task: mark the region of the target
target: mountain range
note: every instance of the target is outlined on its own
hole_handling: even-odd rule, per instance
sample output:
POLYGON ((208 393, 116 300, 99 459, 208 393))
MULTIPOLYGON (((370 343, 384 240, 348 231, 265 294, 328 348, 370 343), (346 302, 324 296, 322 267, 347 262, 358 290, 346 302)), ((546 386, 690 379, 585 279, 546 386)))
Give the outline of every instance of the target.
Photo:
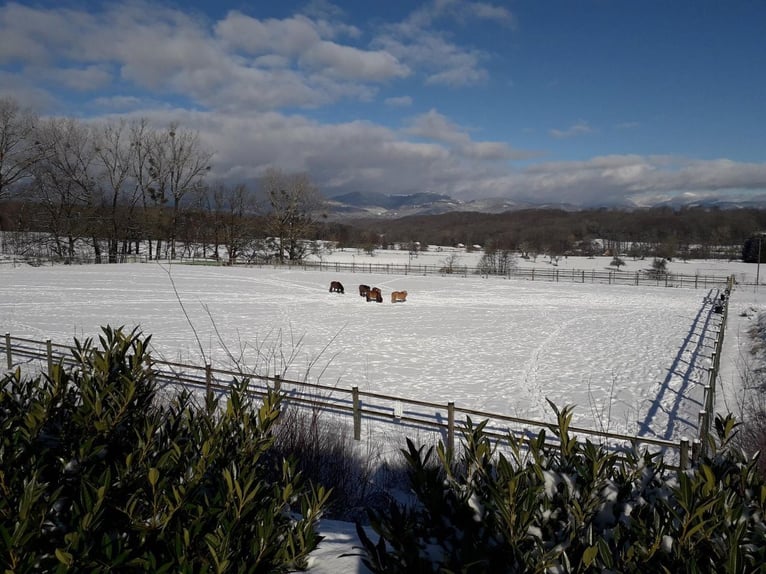
MULTIPOLYGON (((429 192, 390 195, 377 192, 350 192, 327 199, 328 215, 334 219, 367 218, 373 217, 388 218, 396 218, 414 215, 435 215, 453 212, 466 212, 499 213, 527 209, 558 209, 568 211, 577 211, 585 207, 564 203, 560 204, 520 202, 505 198, 488 198, 464 201, 453 198, 447 195, 429 192)), ((700 207, 714 209, 731 209, 752 208, 761 209, 766 207, 766 197, 756 197, 749 201, 734 202, 717 199, 701 201, 678 198, 659 203, 650 207, 669 207, 675 209, 691 207, 700 207)), ((614 209, 634 210, 645 207, 628 203, 619 206, 615 205, 608 206, 614 209)))

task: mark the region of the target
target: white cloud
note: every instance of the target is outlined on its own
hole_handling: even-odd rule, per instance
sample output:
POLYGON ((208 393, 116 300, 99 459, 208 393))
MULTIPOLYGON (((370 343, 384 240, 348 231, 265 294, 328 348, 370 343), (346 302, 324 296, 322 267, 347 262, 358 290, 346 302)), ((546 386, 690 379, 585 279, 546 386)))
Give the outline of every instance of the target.
POLYGON ((386 105, 394 107, 410 107, 413 103, 413 98, 409 96, 401 96, 397 97, 390 97, 385 99, 384 102, 386 105))
POLYGON ((568 138, 587 134, 592 132, 593 130, 587 122, 582 119, 563 130, 557 129, 551 129, 549 132, 552 137, 559 139, 568 138))

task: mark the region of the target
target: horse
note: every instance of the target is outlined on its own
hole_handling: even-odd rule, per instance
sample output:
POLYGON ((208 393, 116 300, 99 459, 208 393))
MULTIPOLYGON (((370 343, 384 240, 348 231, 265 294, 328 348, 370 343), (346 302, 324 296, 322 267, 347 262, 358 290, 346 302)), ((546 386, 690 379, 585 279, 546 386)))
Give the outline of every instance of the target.
POLYGON ((401 302, 405 302, 406 300, 407 295, 407 291, 393 291, 391 294, 391 301, 392 303, 401 302))
POLYGON ((329 292, 337 292, 343 294, 344 292, 344 288, 342 284, 338 281, 332 281, 330 284, 329 292))
POLYGON ((369 285, 360 284, 359 287, 359 295, 363 297, 366 297, 367 293, 370 289, 369 285))
POLYGON ((383 299, 382 297, 382 293, 380 289, 376 287, 372 287, 367 291, 366 296, 366 302, 375 301, 379 303, 382 303, 383 299))

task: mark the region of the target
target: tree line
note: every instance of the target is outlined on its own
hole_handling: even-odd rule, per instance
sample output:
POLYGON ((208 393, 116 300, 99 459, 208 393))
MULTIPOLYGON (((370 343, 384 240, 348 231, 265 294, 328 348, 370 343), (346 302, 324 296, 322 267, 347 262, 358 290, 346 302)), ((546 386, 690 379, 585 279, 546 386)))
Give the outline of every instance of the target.
POLYGON ((726 209, 703 207, 689 207, 678 209, 667 207, 640 209, 586 209, 575 211, 555 209, 526 209, 495 214, 463 212, 389 219, 372 218, 355 220, 348 234, 349 242, 379 241, 384 244, 407 244, 417 241, 422 244, 480 246, 485 250, 516 251, 525 256, 543 255, 560 256, 570 254, 599 255, 605 252, 631 257, 690 258, 719 258, 736 259, 742 257, 745 244, 755 234, 766 229, 766 209, 726 209))
POLYGON ((256 242, 263 251, 281 260, 302 258, 304 247, 300 239, 310 234, 322 207, 321 195, 305 173, 287 173, 275 167, 264 170, 257 190, 246 184, 211 180, 213 153, 202 144, 198 133, 174 122, 159 128, 145 119, 90 122, 64 117, 41 118, 11 98, 0 98, 0 230, 20 232, 20 251, 43 244, 51 256, 65 260, 87 251, 98 262, 114 262, 146 245, 148 258, 177 258, 179 246, 202 245, 203 256, 218 257, 222 249, 233 259, 256 242))

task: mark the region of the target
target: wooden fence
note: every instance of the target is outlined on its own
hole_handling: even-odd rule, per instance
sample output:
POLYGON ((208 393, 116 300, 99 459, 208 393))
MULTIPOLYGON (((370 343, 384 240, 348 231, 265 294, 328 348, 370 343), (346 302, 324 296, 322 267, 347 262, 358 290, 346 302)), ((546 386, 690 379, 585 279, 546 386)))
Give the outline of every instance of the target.
POLYGON ((709 436, 711 425, 715 412, 715 403, 716 383, 719 375, 721 359, 728 316, 728 307, 730 295, 734 285, 733 276, 725 289, 720 292, 718 300, 714 303, 716 312, 721 313, 721 319, 715 339, 714 349, 711 355, 711 363, 708 369, 708 383, 704 386, 703 407, 698 413, 699 444, 703 454, 706 454, 709 446, 707 437, 709 436))
MULTIPOLYGON (((326 413, 334 413, 353 424, 353 437, 358 441, 362 436, 363 425, 395 425, 402 432, 433 433, 441 438, 448 449, 454 450, 457 431, 468 416, 475 421, 487 420, 486 432, 491 439, 501 441, 510 434, 522 439, 536 437, 540 430, 550 431, 553 427, 547 422, 459 407, 454 402, 438 403, 363 391, 356 386, 344 388, 256 375, 251 373, 213 368, 210 364, 202 366, 149 359, 150 366, 160 384, 179 385, 203 393, 226 394, 235 380, 247 382, 249 392, 256 398, 263 397, 270 389, 282 393, 284 404, 326 413)), ((700 437, 691 442, 687 438, 676 442, 667 440, 601 431, 573 426, 569 428, 569 434, 579 440, 590 440, 616 452, 623 452, 627 449, 642 448, 661 453, 670 466, 687 469, 706 443, 705 434, 709 428, 709 416, 700 416, 700 437)), ((14 337, 6 333, 0 346, 5 355, 7 368, 11 370, 23 360, 30 362, 41 361, 50 373, 56 364, 74 364, 72 347, 45 341, 14 337)), ((714 386, 706 396, 706 412, 712 412, 714 386)), ((717 343, 716 368, 720 359, 719 343, 717 343)), ((554 441, 555 437, 548 431, 548 441, 554 441)), ((723 325, 719 337, 722 342, 723 325)))
MULTIPOLYGON (((730 276, 706 275, 694 275, 640 270, 636 271, 565 269, 551 266, 547 267, 514 268, 501 273, 486 273, 481 267, 455 266, 448 268, 438 265, 400 264, 389 263, 327 262, 304 261, 290 264, 247 262, 236 263, 242 265, 278 268, 283 267, 305 270, 311 270, 341 273, 390 274, 399 275, 438 275, 448 277, 461 277, 476 276, 484 278, 495 277, 499 278, 550 282, 591 283, 619 285, 700 288, 726 287, 730 280, 730 276)), ((201 260, 179 260, 193 264, 202 264, 201 260)))
MULTIPOLYGON (((462 277, 475 276, 485 278, 492 277, 533 281, 606 284, 620 285, 700 288, 727 287, 730 276, 684 274, 643 270, 636 271, 567 269, 552 266, 540 267, 522 267, 510 268, 502 273, 488 273, 480 267, 385 263, 377 263, 308 261, 280 263, 241 259, 234 263, 238 266, 248 266, 322 271, 340 273, 353 273, 405 275, 432 275, 462 277)), ((93 264, 95 260, 87 258, 54 259, 48 258, 19 258, 2 260, 2 263, 12 266, 22 265, 93 264)), ((173 263, 196 265, 225 265, 227 261, 202 258, 178 257, 173 263)), ((146 255, 127 255, 120 258, 120 263, 150 263, 146 255)))

